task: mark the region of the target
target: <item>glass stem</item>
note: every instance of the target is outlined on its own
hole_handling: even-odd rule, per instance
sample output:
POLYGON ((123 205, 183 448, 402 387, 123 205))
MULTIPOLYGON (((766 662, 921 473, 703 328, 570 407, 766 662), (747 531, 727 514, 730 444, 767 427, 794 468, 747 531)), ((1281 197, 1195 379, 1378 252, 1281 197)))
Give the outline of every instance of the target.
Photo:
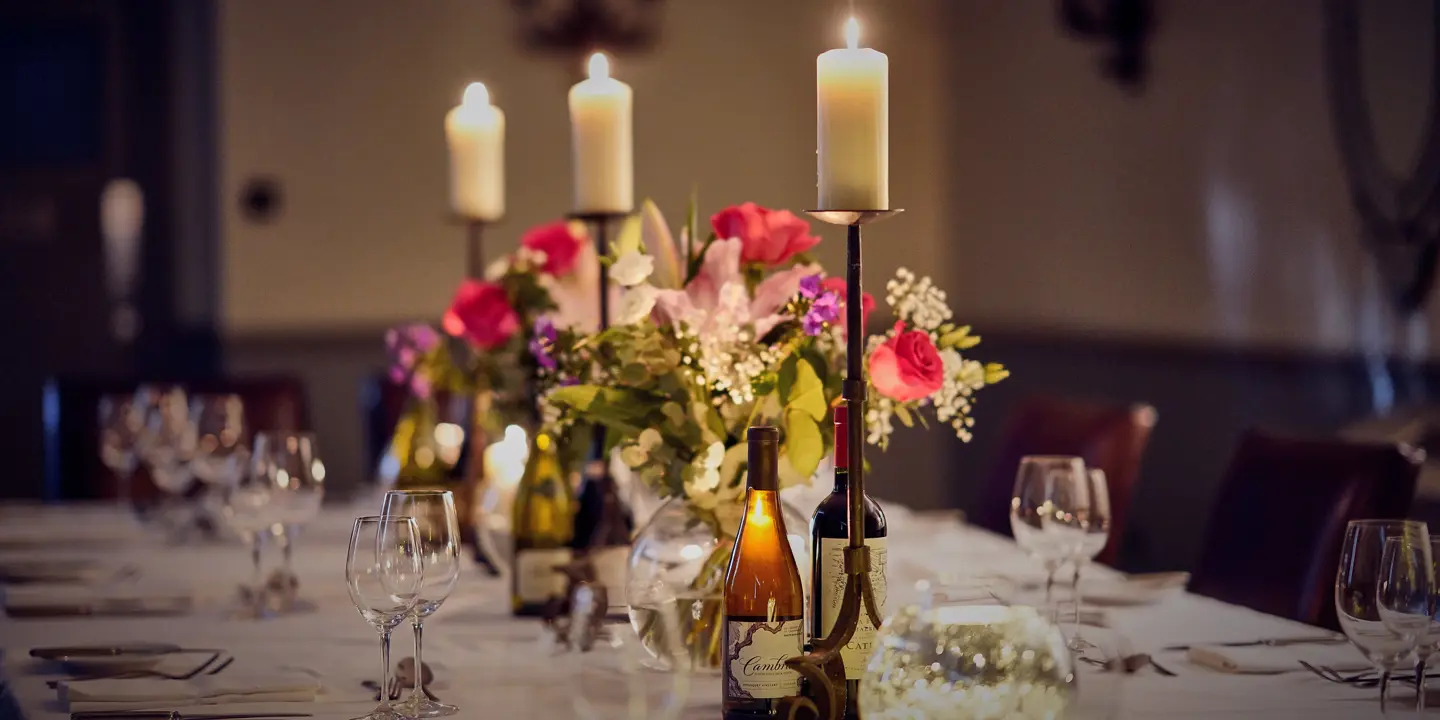
POLYGON ((1391 672, 1388 668, 1381 671, 1379 684, 1380 694, 1380 708, 1382 716, 1386 714, 1388 694, 1391 672))
POLYGON ((1423 714, 1425 709, 1426 703, 1425 681, 1427 662, 1427 657, 1421 656, 1418 660, 1415 669, 1415 687, 1417 695, 1416 704, 1416 710, 1417 714, 1423 714))
POLYGON ((415 655, 413 671, 414 675, 411 697, 413 702, 417 704, 424 702, 423 687, 422 641, 423 627, 423 621, 417 613, 413 618, 413 627, 415 651, 415 655))
POLYGON ((1054 586, 1057 573, 1059 568, 1059 564, 1054 562, 1047 562, 1046 567, 1047 573, 1045 589, 1045 601, 1047 612, 1052 623, 1058 623, 1059 617, 1059 609, 1057 605, 1054 601, 1054 586))
POLYGON ((262 568, 263 534, 259 532, 253 532, 251 539, 251 549, 252 571, 251 583, 252 603, 257 614, 261 613, 264 608, 265 589, 262 568))
POLYGON ((385 628, 380 631, 382 651, 382 679, 380 687, 380 701, 377 710, 390 710, 389 700, 390 674, 391 670, 390 661, 390 650, 391 628, 385 628))
POLYGON ((1076 628, 1076 637, 1078 638, 1080 634, 1081 622, 1082 617, 1081 612, 1081 606, 1082 600, 1080 588, 1080 580, 1083 561, 1078 559, 1074 561, 1073 586, 1072 588, 1074 611, 1073 615, 1076 628))

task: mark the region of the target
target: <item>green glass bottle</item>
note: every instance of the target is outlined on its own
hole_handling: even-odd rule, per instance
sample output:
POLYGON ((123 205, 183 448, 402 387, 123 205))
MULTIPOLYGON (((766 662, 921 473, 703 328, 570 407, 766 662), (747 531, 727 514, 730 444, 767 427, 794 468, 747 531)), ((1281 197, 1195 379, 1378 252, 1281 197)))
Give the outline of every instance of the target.
POLYGON ((512 560, 512 611, 519 616, 541 616, 551 599, 563 596, 566 588, 565 576, 554 569, 571 561, 575 502, 573 490, 561 462, 556 444, 548 434, 536 433, 533 437, 526 467, 516 491, 513 514, 514 554, 512 560))

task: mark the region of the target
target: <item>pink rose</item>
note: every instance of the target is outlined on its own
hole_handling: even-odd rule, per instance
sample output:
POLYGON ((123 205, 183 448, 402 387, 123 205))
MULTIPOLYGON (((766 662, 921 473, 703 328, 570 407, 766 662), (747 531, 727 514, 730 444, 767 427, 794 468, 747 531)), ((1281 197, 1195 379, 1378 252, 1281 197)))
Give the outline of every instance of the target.
POLYGON ((557 277, 567 276, 574 268, 581 248, 586 239, 572 231, 570 223, 564 221, 557 221, 532 228, 522 236, 521 245, 527 249, 543 253, 545 260, 541 269, 544 273, 557 277))
POLYGON ((740 205, 729 207, 711 216, 712 227, 719 239, 739 238, 742 243, 741 261, 745 263, 757 263, 768 266, 782 264, 798 253, 807 251, 820 241, 820 237, 809 235, 810 223, 785 210, 771 210, 749 201, 740 205))
POLYGON ((897 321, 895 328, 896 334, 874 350, 869 359, 870 381, 879 393, 898 402, 909 402, 927 397, 940 389, 944 381, 943 363, 934 345, 927 333, 917 330, 905 331, 903 321, 897 321))
POLYGON ((443 316, 442 325, 446 332, 453 336, 462 337, 481 350, 493 350, 505 344, 519 329, 519 317, 510 305, 503 287, 495 283, 473 280, 464 280, 458 289, 450 306, 443 316))
MULTIPOLYGON (((830 277, 823 280, 821 286, 823 290, 836 293, 839 297, 842 310, 842 318, 848 317, 844 314, 845 303, 847 296, 846 280, 842 277, 830 277)), ((862 334, 870 316, 876 306, 876 302, 872 294, 865 291, 862 295, 862 334)))

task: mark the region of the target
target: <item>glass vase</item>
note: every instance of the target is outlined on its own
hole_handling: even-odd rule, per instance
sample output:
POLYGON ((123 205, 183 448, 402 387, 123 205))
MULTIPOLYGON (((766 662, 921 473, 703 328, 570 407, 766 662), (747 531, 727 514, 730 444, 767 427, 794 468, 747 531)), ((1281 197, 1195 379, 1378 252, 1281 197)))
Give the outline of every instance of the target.
MULTIPOLYGON (((720 670, 724 620, 724 580, 735 538, 679 497, 665 501, 635 537, 629 557, 626 592, 630 621, 657 670, 685 669, 697 672, 716 672, 720 670), (663 634, 666 627, 676 627, 681 637, 674 643, 663 634), (662 621, 663 613, 675 617, 673 625, 662 621)), ((788 504, 781 503, 787 532, 805 588, 807 612, 808 608, 810 556, 807 519, 788 504)))

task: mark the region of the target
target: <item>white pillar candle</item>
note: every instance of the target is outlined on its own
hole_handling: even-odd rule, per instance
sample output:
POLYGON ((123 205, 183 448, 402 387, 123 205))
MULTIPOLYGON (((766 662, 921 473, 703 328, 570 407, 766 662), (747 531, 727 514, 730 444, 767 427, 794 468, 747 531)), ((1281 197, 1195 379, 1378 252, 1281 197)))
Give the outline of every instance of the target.
POLYGON ((888 140, 888 57, 876 50, 858 47, 859 24, 851 17, 845 28, 847 48, 827 51, 817 58, 817 121, 818 210, 858 210, 889 209, 888 140))
POLYGON ((450 191, 452 212, 462 217, 494 222, 505 214, 504 163, 504 142, 505 120, 503 112, 491 104, 487 88, 481 83, 475 82, 466 87, 461 104, 446 115, 445 126, 450 165, 450 191))
POLYGON ((568 96, 572 133, 574 210, 578 212, 630 212, 633 208, 633 93, 628 85, 610 77, 608 60, 602 53, 595 53, 589 60, 589 78, 572 87, 568 96))

